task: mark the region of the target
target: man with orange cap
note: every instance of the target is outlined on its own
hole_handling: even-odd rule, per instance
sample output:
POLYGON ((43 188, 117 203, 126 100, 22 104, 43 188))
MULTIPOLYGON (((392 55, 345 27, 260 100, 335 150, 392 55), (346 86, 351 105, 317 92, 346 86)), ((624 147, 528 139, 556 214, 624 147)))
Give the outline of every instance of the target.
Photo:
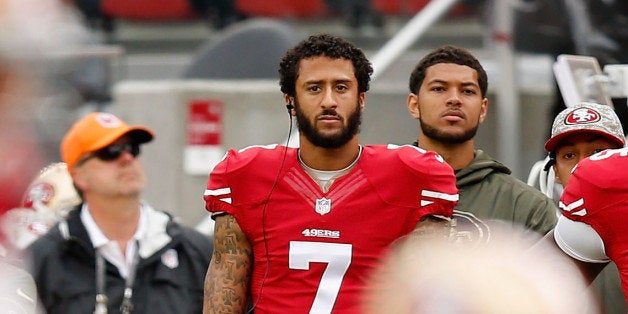
POLYGON ((176 223, 169 214, 154 209, 139 197, 147 179, 139 157, 141 145, 154 139, 154 132, 145 126, 132 126, 110 113, 94 112, 77 121, 66 134, 61 144, 61 154, 83 203, 75 207, 58 225, 27 248, 33 264, 32 273, 37 285, 41 303, 48 313, 180 313, 201 313, 204 275, 211 257, 212 245, 208 238, 188 227, 176 223))

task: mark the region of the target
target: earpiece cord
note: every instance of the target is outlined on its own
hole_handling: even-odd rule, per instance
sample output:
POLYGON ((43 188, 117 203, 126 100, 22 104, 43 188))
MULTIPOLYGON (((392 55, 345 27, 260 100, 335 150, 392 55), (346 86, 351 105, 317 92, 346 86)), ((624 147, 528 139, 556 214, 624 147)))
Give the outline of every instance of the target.
POLYGON ((268 275, 270 266, 270 257, 269 253, 268 244, 265 231, 266 208, 273 192, 276 186, 284 166, 285 160, 287 155, 287 151, 289 147, 293 124, 292 117, 290 110, 293 109, 291 102, 287 107, 290 118, 290 122, 288 136, 286 141, 285 146, 284 152, 281 164, 275 180, 272 186, 268 196, 264 204, 262 211, 262 219, 261 223, 263 239, 265 249, 266 259, 266 268, 260 287, 260 289, 257 300, 256 299, 251 308, 247 313, 248 314, 254 313, 255 308, 261 297, 265 281, 268 275))

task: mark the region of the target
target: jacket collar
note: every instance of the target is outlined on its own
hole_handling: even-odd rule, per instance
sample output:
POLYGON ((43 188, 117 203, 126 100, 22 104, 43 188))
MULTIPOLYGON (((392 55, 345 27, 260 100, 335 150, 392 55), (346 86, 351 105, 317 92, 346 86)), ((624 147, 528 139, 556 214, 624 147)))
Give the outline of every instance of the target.
MULTIPOLYGON (((144 233, 139 240, 140 252, 140 257, 147 258, 171 243, 178 233, 174 230, 170 230, 172 225, 172 218, 167 213, 155 210, 149 204, 143 204, 146 215, 146 228, 144 233)), ((95 250, 88 233, 80 218, 80 213, 82 209, 82 203, 74 208, 68 214, 67 218, 59 223, 58 227, 62 237, 67 241, 76 242, 93 255, 95 250)))

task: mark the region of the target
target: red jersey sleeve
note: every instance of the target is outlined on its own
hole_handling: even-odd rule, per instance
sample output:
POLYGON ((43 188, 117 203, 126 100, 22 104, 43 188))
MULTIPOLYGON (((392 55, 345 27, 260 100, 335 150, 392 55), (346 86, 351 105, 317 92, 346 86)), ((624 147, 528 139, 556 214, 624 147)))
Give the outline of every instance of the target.
POLYGON ((372 182, 381 188, 377 190, 383 199, 395 204, 405 206, 418 207, 420 216, 431 215, 437 215, 449 217, 453 214, 453 210, 458 201, 458 192, 455 175, 452 168, 445 162, 441 156, 434 152, 428 151, 409 145, 400 146, 396 145, 389 145, 385 146, 367 146, 364 153, 377 156, 369 160, 374 161, 365 166, 375 180, 382 182, 372 182), (395 173, 394 178, 390 177, 389 173, 395 173))
POLYGON ((628 172, 624 171, 628 165, 627 149, 607 150, 591 156, 578 163, 562 196, 559 206, 563 215, 571 220, 583 222, 593 227, 600 236, 607 247, 607 251, 611 251, 619 245, 623 246, 622 250, 628 251, 628 237, 623 230, 624 226, 628 226, 628 172))
POLYGON ((240 150, 229 150, 222 159, 214 168, 209 176, 206 189, 203 196, 205 201, 205 209, 212 213, 226 212, 232 214, 235 209, 234 205, 246 203, 260 202, 267 196, 279 177, 279 172, 282 165, 281 158, 285 159, 288 155, 293 156, 295 150, 276 144, 270 145, 256 145, 247 147, 240 150), (242 178, 246 178, 246 182, 242 182, 242 178), (239 189, 237 194, 234 188, 239 189))

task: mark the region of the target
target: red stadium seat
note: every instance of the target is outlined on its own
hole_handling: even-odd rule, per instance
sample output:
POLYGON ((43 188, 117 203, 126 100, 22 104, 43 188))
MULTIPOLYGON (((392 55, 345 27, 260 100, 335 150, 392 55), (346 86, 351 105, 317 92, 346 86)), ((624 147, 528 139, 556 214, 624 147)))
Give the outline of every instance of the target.
POLYGON ((303 17, 313 18, 326 16, 328 12, 323 0, 267 0, 263 1, 257 0, 235 0, 236 7, 242 14, 250 16, 282 18, 303 17))
POLYGON ((114 18, 145 20, 182 20, 197 17, 189 4, 189 0, 103 0, 101 7, 103 13, 107 16, 114 18))
MULTIPOLYGON (((426 6, 431 0, 371 0, 375 9, 380 12, 386 15, 414 15, 426 6)), ((464 15, 465 9, 463 5, 460 3, 454 6, 448 14, 454 16, 464 15)))
POLYGON ((430 0, 416 0, 412 1, 408 0, 372 0, 373 5, 375 9, 384 14, 388 15, 413 14, 421 10, 430 0))

